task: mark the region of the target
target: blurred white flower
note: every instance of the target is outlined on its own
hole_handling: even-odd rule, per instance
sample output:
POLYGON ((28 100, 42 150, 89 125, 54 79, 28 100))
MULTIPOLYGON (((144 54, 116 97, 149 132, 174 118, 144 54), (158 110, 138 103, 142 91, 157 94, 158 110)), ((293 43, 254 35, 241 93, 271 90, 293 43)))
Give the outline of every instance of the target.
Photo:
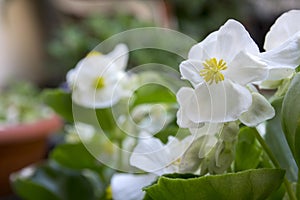
POLYGON ((73 126, 66 126, 66 130, 67 134, 65 137, 66 142, 71 143, 77 143, 81 141, 86 142, 88 142, 92 140, 96 133, 96 130, 92 125, 84 123, 78 122, 73 126))
POLYGON ((125 88, 123 82, 126 82, 127 76, 125 70, 127 64, 128 58, 128 47, 124 44, 118 44, 113 51, 108 54, 104 55, 98 52, 94 51, 88 54, 88 56, 79 62, 76 67, 68 72, 67 77, 67 82, 72 90, 72 98, 74 102, 85 107, 94 108, 102 108, 109 107, 113 105, 118 102, 121 98, 127 95, 129 91, 125 88))
POLYGON ((111 184, 112 196, 114 200, 125 200, 123 199, 132 200, 142 200, 145 194, 146 193, 142 191, 142 188, 149 185, 153 182, 154 182, 157 177, 156 175, 152 174, 133 174, 119 173, 115 173, 112 178, 111 180, 111 184))
POLYGON ((180 64, 180 71, 183 78, 189 80, 194 88, 183 87, 177 92, 177 97, 180 107, 177 117, 177 123, 182 127, 186 127, 205 122, 219 123, 237 120, 242 113, 248 110, 252 102, 252 97, 250 92, 246 87, 247 84, 266 79, 268 72, 267 68, 264 63, 259 61, 258 57, 259 51, 257 46, 243 26, 238 22, 234 20, 228 20, 219 30, 212 33, 205 39, 201 42, 192 47, 188 55, 188 59, 180 64))
POLYGON ((270 70, 267 80, 272 81, 281 79, 286 78, 291 75, 296 67, 300 65, 300 22, 299 24, 300 16, 300 10, 292 10, 285 13, 278 18, 272 26, 269 31, 266 35, 265 39, 264 48, 266 52, 261 53, 260 57, 267 63, 270 70))
POLYGON ((174 118, 174 117, 173 113, 168 110, 171 110, 171 106, 166 104, 143 104, 135 107, 131 113, 133 121, 137 124, 140 130, 143 130, 153 135, 157 133, 167 126, 174 118))

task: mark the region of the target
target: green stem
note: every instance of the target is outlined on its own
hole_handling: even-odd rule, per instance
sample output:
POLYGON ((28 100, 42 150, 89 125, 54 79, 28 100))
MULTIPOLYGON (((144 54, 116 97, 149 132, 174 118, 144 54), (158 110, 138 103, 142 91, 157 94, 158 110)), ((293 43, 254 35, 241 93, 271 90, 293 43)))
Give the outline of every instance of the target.
POLYGON ((297 186, 296 191, 296 195, 299 200, 300 198, 300 173, 298 170, 298 179, 297 184, 296 188, 297 186))
MULTIPOLYGON (((255 136, 256 138, 259 142, 264 150, 267 154, 274 166, 274 167, 279 168, 280 168, 280 164, 279 163, 266 143, 259 133, 258 131, 253 131, 255 132, 255 136)), ((286 177, 284 177, 284 184, 288 195, 290 200, 297 200, 297 198, 294 193, 291 186, 290 182, 288 181, 286 177)))

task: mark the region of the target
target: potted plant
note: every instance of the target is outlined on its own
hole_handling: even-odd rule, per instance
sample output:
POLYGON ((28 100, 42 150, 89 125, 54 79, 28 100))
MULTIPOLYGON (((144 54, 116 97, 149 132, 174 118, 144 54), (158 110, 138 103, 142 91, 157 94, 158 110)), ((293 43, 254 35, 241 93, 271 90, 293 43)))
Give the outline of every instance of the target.
POLYGON ((252 199, 300 199, 299 160, 299 131, 300 107, 297 103, 300 99, 300 44, 300 27, 295 19, 300 19, 300 10, 292 10, 280 16, 268 33, 265 40, 265 52, 260 52, 256 44, 242 24, 236 20, 230 19, 216 31, 199 43, 177 32, 157 28, 132 30, 125 33, 126 37, 112 37, 114 47, 101 49, 108 41, 102 43, 77 64, 66 76, 68 90, 58 89, 44 92, 46 101, 58 113, 73 125, 66 137, 66 142, 56 147, 51 153, 48 161, 42 165, 25 169, 12 176, 15 191, 23 198, 32 199, 125 199, 137 200, 144 199, 252 199), (129 52, 144 48, 157 48, 170 51, 185 58, 179 65, 178 72, 173 68, 155 64, 138 66, 126 71, 129 52), (277 90, 269 100, 256 87, 277 90), (186 46, 190 46, 185 54, 179 54, 186 46), (120 41, 127 44, 115 44, 120 41), (155 46, 158 42, 161 46, 155 46))
POLYGON ((14 84, 1 92, 1 98, 0 102, 1 106, 0 115, 0 161, 1 165, 0 178, 0 195, 4 195, 10 193, 11 191, 9 184, 9 175, 14 172, 45 157, 47 148, 47 137, 59 129, 62 124, 60 119, 49 108, 42 104, 38 96, 38 90, 28 83, 17 83, 19 84, 14 84))

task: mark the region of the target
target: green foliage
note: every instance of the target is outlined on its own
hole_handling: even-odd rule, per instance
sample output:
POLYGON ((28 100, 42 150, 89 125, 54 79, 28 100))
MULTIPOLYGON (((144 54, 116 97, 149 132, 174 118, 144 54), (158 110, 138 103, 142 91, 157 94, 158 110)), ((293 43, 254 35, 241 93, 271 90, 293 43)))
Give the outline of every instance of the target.
POLYGON ((71 94, 66 92, 61 89, 48 89, 43 91, 42 96, 43 101, 49 106, 58 114, 66 120, 70 122, 74 121, 73 120, 72 109, 72 103, 71 94))
POLYGON ((86 169, 84 168, 91 169, 95 169, 97 172, 100 168, 101 170, 101 165, 97 161, 88 151, 85 146, 81 143, 77 143, 73 144, 63 144, 59 145, 51 152, 50 157, 50 158, 54 160, 63 166, 73 169, 86 169))
POLYGON ((190 178, 182 177, 184 178, 176 177, 161 176, 157 182, 152 185, 145 188, 146 194, 145 199, 169 199, 180 200, 187 199, 191 200, 195 199, 210 200, 220 199, 225 200, 239 199, 240 200, 244 199, 247 200, 266 199, 272 192, 277 190, 283 181, 284 171, 279 169, 255 169, 231 174, 232 173, 221 175, 211 175, 202 177, 190 178))
POLYGON ((160 85, 154 84, 149 84, 141 87, 136 90, 135 94, 135 98, 134 105, 150 103, 176 103, 176 98, 174 94, 170 92, 171 91, 167 88, 160 85))
POLYGON ((80 171, 76 171, 69 169, 64 168, 54 163, 49 162, 38 167, 30 177, 17 176, 15 175, 13 186, 14 190, 19 194, 21 198, 31 200, 38 200, 42 199, 51 200, 79 200, 83 199, 92 200, 100 199, 105 193, 104 187, 102 182, 93 178, 93 177, 98 175, 92 171, 87 169, 80 171))
POLYGON ((300 89, 299 91, 300 85, 300 73, 297 73, 294 77, 288 90, 283 100, 282 107, 282 126, 284 133, 290 148, 299 167, 300 163, 300 110, 300 89))
POLYGON ((271 103, 275 110, 276 114, 276 116, 272 119, 266 122, 266 129, 265 140, 267 144, 270 148, 273 153, 276 157, 282 168, 286 170, 286 175, 289 179, 293 181, 297 180, 297 173, 298 169, 290 149, 283 132, 281 124, 281 112, 283 97, 275 99, 271 103))
POLYGON ((256 139, 255 135, 253 132, 258 130, 248 127, 242 127, 240 130, 238 138, 238 143, 236 147, 235 166, 235 171, 242 171, 248 169, 255 169, 259 165, 260 159, 262 152, 262 150, 256 139))
MULTIPOLYGON (((94 49, 96 45, 114 35, 130 29, 136 28, 151 27, 155 26, 153 22, 145 21, 138 19, 134 16, 120 13, 114 13, 114 15, 95 15, 87 17, 83 19, 77 19, 67 18, 53 34, 53 38, 48 45, 48 53, 50 58, 49 64, 48 62, 50 73, 53 77, 52 80, 58 81, 58 83, 62 82, 67 71, 75 66, 80 60, 86 56, 88 52, 94 49)), ((130 67, 136 66, 147 63, 160 63, 177 68, 179 63, 182 59, 175 55, 161 50, 153 49, 146 49, 132 52, 129 62, 130 67)))

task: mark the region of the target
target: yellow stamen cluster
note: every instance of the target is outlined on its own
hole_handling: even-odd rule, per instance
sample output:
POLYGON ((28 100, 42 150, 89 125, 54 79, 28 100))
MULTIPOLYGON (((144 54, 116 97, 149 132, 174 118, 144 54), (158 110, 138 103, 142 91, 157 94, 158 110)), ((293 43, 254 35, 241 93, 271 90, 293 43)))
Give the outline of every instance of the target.
POLYGON ((94 84, 95 88, 99 90, 100 89, 101 89, 105 87, 105 81, 103 77, 101 76, 99 77, 96 79, 95 78, 94 84))
POLYGON ((112 200, 111 199, 113 198, 112 194, 112 190, 111 185, 110 186, 106 188, 106 199, 112 200))
POLYGON ((88 53, 86 57, 90 57, 102 55, 102 53, 97 51, 92 51, 88 53))
POLYGON ((212 59, 208 59, 203 63, 204 69, 200 70, 200 76, 202 76, 207 83, 212 84, 213 82, 217 83, 222 81, 224 80, 224 76, 221 72, 222 70, 226 70, 227 69, 226 62, 222 59, 218 61, 217 60, 216 58, 210 58, 212 59))

